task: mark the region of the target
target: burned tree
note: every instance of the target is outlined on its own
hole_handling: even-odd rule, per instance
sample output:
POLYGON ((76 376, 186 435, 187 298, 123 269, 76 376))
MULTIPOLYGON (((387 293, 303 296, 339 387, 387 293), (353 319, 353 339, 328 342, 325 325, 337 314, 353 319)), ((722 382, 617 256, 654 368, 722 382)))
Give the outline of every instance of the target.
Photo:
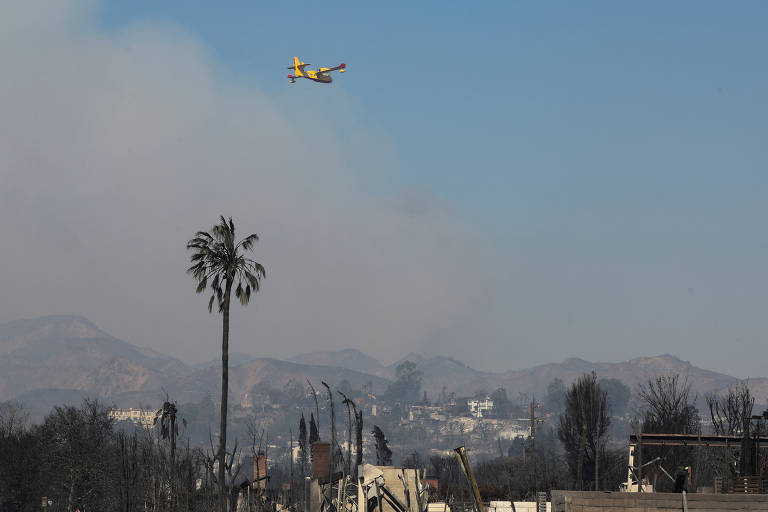
POLYGON ((331 453, 329 465, 329 474, 334 475, 335 464, 337 456, 337 447, 335 419, 335 413, 333 397, 330 387, 326 382, 322 381, 322 385, 327 388, 330 411, 331 431, 331 453))
POLYGON ((298 438, 299 452, 300 452, 299 457, 300 468, 302 480, 307 475, 308 451, 308 444, 307 429, 304 414, 302 413, 299 424, 299 434, 298 438))
POLYGON ((348 417, 347 428, 347 453, 345 459, 345 475, 351 475, 351 462, 352 440, 352 415, 351 406, 354 406, 354 402, 347 397, 343 392, 336 390, 343 398, 342 404, 346 405, 348 417))
POLYGON ((374 425, 372 432, 375 442, 376 455, 377 465, 382 466, 388 466, 392 464, 392 452, 388 445, 388 442, 383 432, 378 425, 374 425))
MULTIPOLYGON (((309 445, 310 447, 316 442, 320 440, 319 432, 316 420, 313 413, 311 413, 310 423, 309 440, 309 445)), ((311 448, 310 451, 311 454, 311 448)))
POLYGON ((698 411, 694 404, 697 397, 691 395, 691 388, 686 377, 681 382, 678 375, 674 375, 664 375, 648 380, 646 384, 641 384, 638 390, 638 395, 645 408, 645 412, 643 416, 643 432, 654 433, 664 433, 687 434, 699 432, 699 416, 698 411))
POLYGON ((105 406, 94 400, 85 399, 80 409, 72 406, 56 407, 46 416, 41 427, 41 439, 45 440, 44 450, 47 455, 47 463, 50 469, 49 487, 49 495, 58 495, 58 502, 64 504, 67 510, 74 510, 77 505, 89 509, 97 509, 111 493, 111 477, 115 468, 105 456, 111 449, 114 434, 112 421, 105 406), (53 489, 60 490, 61 494, 56 493, 53 489))
POLYGON ((711 419, 713 426, 714 432, 719 435, 736 435, 741 434, 744 430, 745 421, 747 421, 751 418, 755 400, 748 386, 743 382, 729 388, 726 396, 719 396, 713 393, 709 393, 705 396, 711 419))
MULTIPOLYGON (((755 399, 746 383, 743 382, 729 388, 725 396, 719 396, 713 393, 707 393, 706 400, 715 433, 721 435, 743 435, 741 446, 741 463, 738 468, 742 475, 757 474, 760 470, 760 463, 755 459, 758 454, 753 448, 753 436, 760 436, 759 424, 755 429, 752 423, 752 417, 755 399)), ((714 473, 724 477, 735 477, 737 467, 730 463, 733 459, 732 454, 727 451, 712 456, 714 464, 709 464, 710 469, 714 466, 714 473)))
MULTIPOLYGON (((691 388, 686 377, 681 380, 679 375, 663 375, 648 379, 647 383, 640 385, 637 393, 645 410, 642 419, 641 433, 695 434, 700 432, 700 424, 698 411, 694 404, 697 398, 691 395, 691 388)), ((690 464, 697 459, 692 448, 685 447, 661 448, 643 448, 643 462, 659 457, 663 467, 676 470, 690 464)), ((659 476, 652 468, 648 468, 647 473, 654 478, 654 488, 664 491, 672 490, 672 484, 666 476, 659 476)))
MULTIPOLYGON (((318 434, 316 441, 320 439, 319 436, 319 423, 320 419, 319 410, 319 405, 317 392, 309 379, 307 377, 307 383, 311 390, 313 397, 315 405, 315 413, 316 423, 315 423, 318 434)), ((314 441, 310 440, 310 444, 314 442, 314 441)))
POLYGON ((356 413, 356 419, 355 423, 356 433, 356 456, 355 467, 358 468, 362 464, 363 458, 363 414, 362 410, 357 412, 356 413))
POLYGON ((560 417, 557 434, 564 446, 571 476, 579 489, 584 488, 584 480, 598 482, 597 474, 599 467, 599 460, 604 452, 604 443, 603 439, 610 425, 610 417, 606 393, 600 389, 594 372, 590 374, 585 374, 574 382, 566 392, 564 408, 564 412, 560 417))
POLYGON ((175 476, 177 464, 176 455, 176 443, 179 433, 177 419, 178 410, 176 402, 169 400, 167 393, 162 407, 156 411, 153 421, 153 426, 160 422, 160 434, 162 439, 167 441, 169 445, 169 479, 170 509, 174 511, 176 503, 176 481, 175 476))

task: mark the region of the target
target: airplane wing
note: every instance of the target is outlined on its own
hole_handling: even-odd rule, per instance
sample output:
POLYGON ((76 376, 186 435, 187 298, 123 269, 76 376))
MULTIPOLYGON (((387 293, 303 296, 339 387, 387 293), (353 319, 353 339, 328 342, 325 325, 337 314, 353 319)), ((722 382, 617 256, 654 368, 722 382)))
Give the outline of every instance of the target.
POLYGON ((324 74, 332 71, 341 70, 342 72, 345 70, 346 66, 343 62, 339 65, 334 67, 328 68, 324 68, 318 71, 320 73, 324 74))

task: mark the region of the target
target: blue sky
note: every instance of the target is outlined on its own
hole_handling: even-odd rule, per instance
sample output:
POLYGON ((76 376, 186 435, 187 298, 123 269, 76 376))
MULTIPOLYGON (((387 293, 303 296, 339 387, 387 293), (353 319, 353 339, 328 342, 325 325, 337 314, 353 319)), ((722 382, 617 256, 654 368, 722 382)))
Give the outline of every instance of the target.
MULTIPOLYGON (((238 76, 273 94, 289 112, 293 94, 310 95, 320 102, 324 91, 287 91, 283 70, 294 54, 321 65, 347 61, 350 71, 334 84, 359 102, 359 118, 367 127, 391 139, 400 165, 383 175, 367 176, 361 168, 361 185, 388 191, 415 184, 428 189, 506 243, 514 244, 520 233, 538 233, 543 225, 556 230, 579 220, 601 230, 594 217, 610 217, 599 224, 612 224, 619 217, 667 231, 664 220, 680 215, 713 223, 724 215, 742 217, 742 207, 761 202, 764 165, 761 157, 766 115, 765 23, 768 5, 746 1, 735 6, 714 2, 645 3, 632 5, 609 2, 532 4, 490 1, 479 6, 460 3, 394 3, 376 7, 356 2, 336 2, 329 8, 317 3, 230 2, 225 9, 208 2, 109 2, 101 8, 101 22, 111 31, 139 22, 172 23, 200 38, 219 72, 238 76)), ((321 104, 301 116, 334 118, 321 104)), ((300 83, 294 89, 311 89, 313 84, 300 83)))
MULTIPOLYGON (((286 197, 310 196, 295 207, 319 223, 317 236, 334 242, 323 248, 327 269, 342 261, 352 276, 347 283, 343 273, 318 283, 348 316, 305 303, 300 308, 308 319, 306 329, 283 334, 284 321, 252 320, 278 342, 247 351, 282 357, 310 348, 294 339, 318 335, 320 348, 359 348, 386 361, 399 358, 406 349, 447 353, 479 367, 501 370, 578 357, 593 360, 619 360, 668 352, 700 365, 744 377, 766 375, 768 308, 766 164, 768 5, 763 2, 721 2, 441 3, 281 2, 157 2, 96 2, 92 10, 72 8, 76 22, 50 39, 97 49, 94 59, 78 56, 97 80, 115 71, 109 61, 135 57, 119 76, 135 77, 148 106, 165 105, 210 122, 211 133, 198 146, 236 128, 286 146, 262 177, 277 180, 286 197), (290 86, 284 76, 294 54, 315 65, 346 63, 349 69, 329 86, 300 81, 290 86), (419 276, 436 289, 432 295, 386 281, 401 270, 387 266, 390 259, 401 263, 404 276, 419 276), (200 108, 187 98, 210 100, 210 107, 200 108), (367 274, 378 275, 367 288, 360 283, 367 274)), ((153 344, 152 330, 164 322, 158 317, 142 329, 85 300, 77 310, 127 340, 153 344)), ((291 234, 263 246, 303 247, 303 229, 265 207, 258 213, 267 235, 282 226, 291 234)), ((260 299, 276 319, 297 295, 313 294, 297 277, 287 289, 265 290, 260 299)), ((222 164, 248 172, 248 144, 267 150, 256 139, 233 145, 237 157, 222 164)), ((31 297, 27 306, 8 306, 6 316, 62 311, 63 298, 38 311, 31 297)), ((138 294, 122 306, 150 318, 161 304, 146 305, 138 294)), ((203 327, 198 325, 181 335, 163 331, 168 353, 203 327)), ((179 205, 174 229, 192 231, 188 224, 199 220, 179 205)), ((232 136, 209 145, 224 150, 232 136)), ((127 217, 124 229, 143 230, 127 217)), ((221 205, 211 199, 205 207, 217 212, 221 205)), ((205 191, 190 186, 189 193, 203 198, 205 191)))

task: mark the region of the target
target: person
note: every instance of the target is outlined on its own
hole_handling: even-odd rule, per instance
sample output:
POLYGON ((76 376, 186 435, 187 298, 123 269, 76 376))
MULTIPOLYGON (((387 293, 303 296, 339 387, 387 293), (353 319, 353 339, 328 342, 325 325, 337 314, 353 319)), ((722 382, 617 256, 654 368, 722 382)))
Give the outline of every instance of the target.
POLYGON ((674 492, 677 493, 687 492, 687 487, 690 476, 690 466, 685 466, 687 467, 679 468, 675 474, 674 488, 674 492))

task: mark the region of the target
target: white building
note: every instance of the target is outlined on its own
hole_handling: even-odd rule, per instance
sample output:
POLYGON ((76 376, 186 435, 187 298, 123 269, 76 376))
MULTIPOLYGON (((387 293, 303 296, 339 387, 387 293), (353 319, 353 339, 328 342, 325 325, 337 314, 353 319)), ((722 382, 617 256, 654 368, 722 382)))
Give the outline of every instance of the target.
POLYGON ((112 409, 108 412, 108 416, 116 421, 131 421, 134 425, 143 427, 149 429, 153 427, 156 410, 131 409, 112 409))
POLYGON ((473 416, 478 418, 482 418, 486 412, 493 410, 494 405, 493 400, 488 397, 482 399, 477 399, 469 400, 467 404, 469 409, 473 416))

